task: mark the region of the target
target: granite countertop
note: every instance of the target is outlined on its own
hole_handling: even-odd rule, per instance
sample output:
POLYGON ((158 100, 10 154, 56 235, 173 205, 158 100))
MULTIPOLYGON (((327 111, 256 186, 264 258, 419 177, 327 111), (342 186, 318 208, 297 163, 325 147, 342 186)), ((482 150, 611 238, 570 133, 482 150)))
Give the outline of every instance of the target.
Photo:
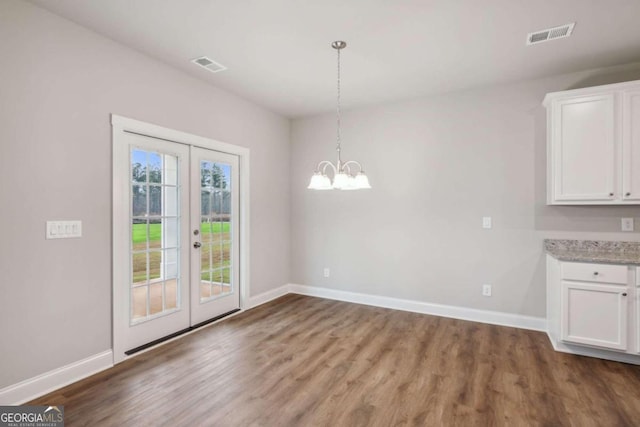
POLYGON ((564 240, 544 239, 544 245, 546 252, 555 258, 562 261, 617 264, 630 265, 640 265, 640 242, 595 241, 589 240, 564 240))

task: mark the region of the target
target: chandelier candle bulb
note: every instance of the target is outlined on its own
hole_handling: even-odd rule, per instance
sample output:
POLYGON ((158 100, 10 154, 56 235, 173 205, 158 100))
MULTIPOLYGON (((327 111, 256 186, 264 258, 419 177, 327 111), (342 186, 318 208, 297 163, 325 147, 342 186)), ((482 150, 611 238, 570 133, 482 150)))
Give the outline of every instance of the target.
POLYGON ((308 189, 319 190, 325 190, 334 189, 347 190, 370 189, 369 181, 360 163, 352 160, 343 162, 341 158, 341 137, 340 128, 341 124, 340 103, 340 50, 346 47, 346 42, 342 41, 334 41, 331 46, 337 51, 337 106, 336 110, 337 122, 337 142, 336 146, 337 156, 337 161, 335 165, 332 162, 324 160, 319 163, 309 183, 308 189), (333 172, 333 182, 327 174, 328 170, 333 172))

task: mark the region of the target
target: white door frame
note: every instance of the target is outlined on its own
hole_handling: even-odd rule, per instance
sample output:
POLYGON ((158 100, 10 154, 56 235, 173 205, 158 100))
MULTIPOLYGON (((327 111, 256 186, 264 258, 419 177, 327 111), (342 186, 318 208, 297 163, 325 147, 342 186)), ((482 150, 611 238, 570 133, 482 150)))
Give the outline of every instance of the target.
POLYGON ((123 212, 129 212, 128 194, 123 194, 124 187, 120 185, 122 177, 129 177, 128 165, 118 161, 122 156, 122 150, 127 150, 126 133, 133 133, 235 155, 239 157, 239 239, 240 243, 239 264, 240 309, 244 309, 250 293, 250 277, 249 258, 250 254, 249 223, 250 192, 249 183, 250 150, 246 148, 132 119, 112 114, 111 116, 112 132, 112 258, 112 344, 114 364, 125 360, 122 338, 129 323, 129 314, 121 311, 121 307, 116 304, 116 296, 120 299, 121 293, 117 292, 117 286, 121 286, 123 278, 128 284, 129 278, 128 265, 122 265, 114 261, 123 259, 123 248, 128 247, 129 232, 127 220, 119 219, 123 212))

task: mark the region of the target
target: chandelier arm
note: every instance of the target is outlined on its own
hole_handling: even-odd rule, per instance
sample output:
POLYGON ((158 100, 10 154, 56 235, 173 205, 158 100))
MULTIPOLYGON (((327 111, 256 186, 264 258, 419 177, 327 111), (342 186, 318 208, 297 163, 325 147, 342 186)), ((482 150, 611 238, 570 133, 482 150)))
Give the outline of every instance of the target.
POLYGON ((346 173, 349 175, 351 175, 351 169, 348 163, 350 162, 346 162, 342 164, 340 169, 341 171, 346 173))
POLYGON ((316 169, 316 171, 320 172, 321 171, 323 175, 326 175, 326 169, 329 165, 333 170, 335 176, 337 170, 335 166, 329 161, 324 160, 326 161, 321 161, 318 165, 316 169))
POLYGON ((350 174, 351 172, 351 170, 349 166, 351 164, 358 166, 359 170, 359 172, 363 172, 363 168, 361 164, 360 163, 356 161, 351 160, 349 161, 348 161, 343 164, 343 167, 346 167, 349 171, 350 174))

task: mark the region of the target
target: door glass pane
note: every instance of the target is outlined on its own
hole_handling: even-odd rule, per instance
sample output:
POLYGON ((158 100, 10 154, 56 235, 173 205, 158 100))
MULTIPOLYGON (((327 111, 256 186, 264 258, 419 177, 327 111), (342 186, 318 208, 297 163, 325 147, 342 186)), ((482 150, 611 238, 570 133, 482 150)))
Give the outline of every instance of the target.
POLYGON ((163 308, 164 294, 164 282, 153 282, 149 287, 150 303, 150 314, 152 315, 163 312, 164 306, 163 308))
POLYGON ((139 251, 147 249, 146 244, 148 238, 148 221, 144 219, 139 219, 141 220, 134 221, 132 225, 131 242, 133 251, 139 251))
POLYGON ((158 184, 162 183, 162 156, 158 153, 152 152, 148 152, 148 166, 147 170, 149 177, 149 182, 158 184))
POLYGON ((132 203, 132 215, 135 217, 147 217, 147 185, 137 185, 133 184, 131 193, 132 203))
MULTIPOLYGON (((161 188, 163 192, 162 199, 167 200, 177 200, 177 192, 178 190, 176 186, 165 186, 161 188)), ((178 215, 178 204, 169 204, 165 203, 164 210, 164 215, 167 216, 174 216, 174 217, 178 215)))
POLYGON ((144 319, 147 315, 147 286, 141 286, 137 287, 132 287, 132 319, 135 320, 144 319))
POLYGON ((204 272, 208 272, 211 270, 212 262, 212 256, 211 245, 209 244, 203 244, 201 248, 201 271, 204 272))
POLYGON ((178 222, 177 218, 164 218, 163 223, 162 229, 166 232, 162 234, 162 244, 163 248, 176 248, 178 245, 178 222))
POLYGON ((178 266, 178 247, 173 249, 168 249, 163 251, 163 259, 162 263, 164 268, 164 278, 168 280, 171 279, 177 279, 179 271, 178 266))
POLYGON ((231 205, 231 166, 222 162, 201 161, 200 167, 201 173, 201 243, 202 241, 200 272, 201 272, 200 301, 204 302, 233 292, 230 278, 231 264, 230 256, 231 250, 231 205))
POLYGON ((223 292, 230 292, 231 281, 230 278, 231 269, 227 267, 221 269, 220 280, 220 284, 223 290, 223 292))
POLYGON ((147 259, 148 254, 145 250, 144 252, 134 253, 132 255, 132 272, 133 282, 136 283, 147 282, 147 264, 148 266, 147 259))
POLYGON ((145 151, 133 149, 131 157, 132 161, 132 182, 146 183, 147 154, 145 151))
POLYGON ((148 245, 148 249, 162 249, 163 233, 164 228, 163 223, 168 219, 162 219, 155 218, 148 220, 148 239, 147 241, 148 245))
POLYGON ((154 217, 162 215, 162 190, 161 186, 157 185, 151 185, 148 187, 149 201, 149 216, 154 217))
POLYGON ((181 188, 178 178, 178 169, 179 165, 177 156, 135 148, 130 151, 131 167, 131 207, 130 211, 131 261, 131 323, 136 323, 164 313, 180 308, 180 288, 181 284, 179 279, 180 225, 179 199, 181 188))
POLYGON ((161 251, 149 251, 149 278, 151 282, 155 281, 162 278, 161 275, 161 262, 162 260, 161 251))

